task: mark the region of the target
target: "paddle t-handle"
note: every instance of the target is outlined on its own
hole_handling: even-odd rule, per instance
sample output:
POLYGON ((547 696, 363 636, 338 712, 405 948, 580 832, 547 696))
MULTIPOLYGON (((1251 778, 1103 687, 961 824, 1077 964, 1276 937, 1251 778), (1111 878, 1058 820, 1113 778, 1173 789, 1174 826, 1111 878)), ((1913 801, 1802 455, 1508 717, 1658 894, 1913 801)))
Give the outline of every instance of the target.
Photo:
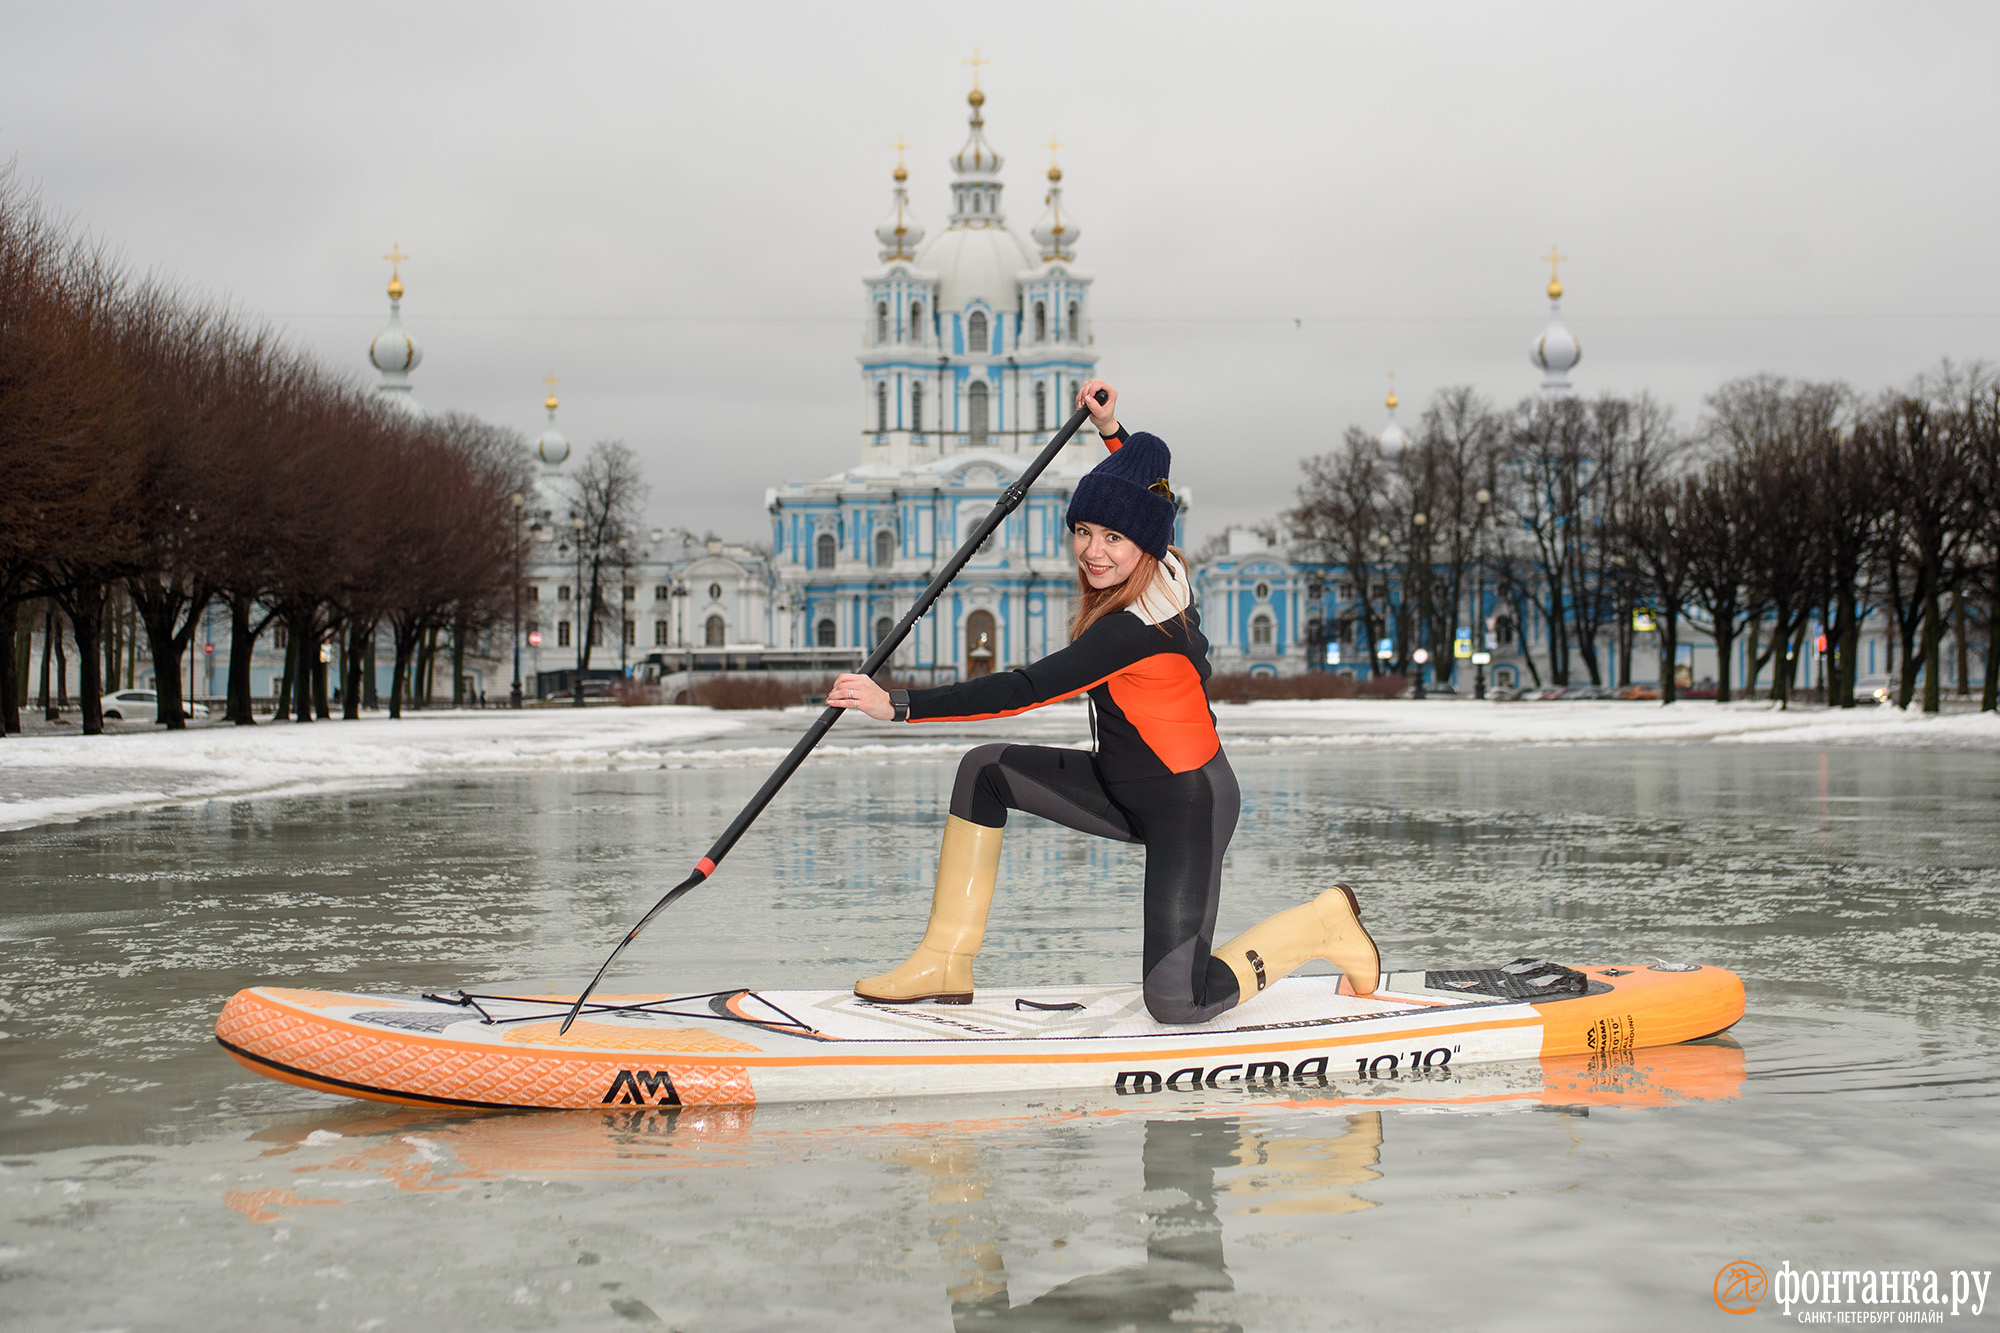
MULTIPOLYGON (((663 896, 622 938, 572 1006, 558 1031, 565 1034, 614 962, 658 914, 687 892, 710 877, 735 844, 846 710, 828 706, 696 865, 692 873, 663 896)), ((859 674, 872 676, 885 665, 916 624, 1001 523, 1021 505, 1029 489, 1091 415, 1088 405, 1079 406, 1057 433, 1003 495, 894 628, 864 662, 859 674)), ((1099 406, 1109 403, 1108 391, 1100 389, 1093 394, 1099 406)))

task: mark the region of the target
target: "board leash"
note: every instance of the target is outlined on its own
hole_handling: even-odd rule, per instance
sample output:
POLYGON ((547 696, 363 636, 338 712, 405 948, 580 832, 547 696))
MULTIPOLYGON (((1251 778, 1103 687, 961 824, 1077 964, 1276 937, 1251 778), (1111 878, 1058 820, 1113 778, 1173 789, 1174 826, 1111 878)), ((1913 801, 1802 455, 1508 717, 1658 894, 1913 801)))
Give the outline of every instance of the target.
MULTIPOLYGON (((696 865, 692 873, 663 896, 620 940, 571 1008, 558 1031, 565 1034, 617 958, 664 909, 710 877, 735 844, 846 710, 828 706, 696 865)), ((998 501, 897 624, 869 656, 858 673, 872 677, 881 669, 915 626, 999 525, 1023 503, 1029 489, 1091 415, 1087 406, 1080 406, 998 501)), ((1106 391, 1095 394, 1100 406, 1109 401, 1106 391)))

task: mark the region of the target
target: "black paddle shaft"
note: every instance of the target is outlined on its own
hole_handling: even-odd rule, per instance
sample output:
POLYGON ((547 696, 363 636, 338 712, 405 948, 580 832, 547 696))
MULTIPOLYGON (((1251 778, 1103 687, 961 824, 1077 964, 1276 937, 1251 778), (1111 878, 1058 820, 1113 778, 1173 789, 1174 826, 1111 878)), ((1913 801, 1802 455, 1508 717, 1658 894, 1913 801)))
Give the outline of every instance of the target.
MULTIPOLYGON (((659 913, 687 892, 706 880, 846 710, 828 705, 698 863, 691 875, 666 893, 624 936, 574 1003, 559 1032, 566 1032, 613 963, 659 913)), ((997 503, 860 668, 860 674, 872 676, 879 671, 979 548, 1024 501, 1029 488, 1052 463, 1090 415, 1088 407, 1079 407, 1012 485, 1003 492, 997 503)), ((1096 396, 1100 406, 1108 401, 1108 394, 1100 389, 1096 396)))

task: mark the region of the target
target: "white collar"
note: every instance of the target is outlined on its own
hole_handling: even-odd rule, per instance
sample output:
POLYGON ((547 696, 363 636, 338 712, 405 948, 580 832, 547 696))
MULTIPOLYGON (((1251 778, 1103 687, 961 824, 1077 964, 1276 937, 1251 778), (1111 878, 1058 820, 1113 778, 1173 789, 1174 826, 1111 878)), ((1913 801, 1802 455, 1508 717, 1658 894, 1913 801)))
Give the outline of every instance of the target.
POLYGON ((1170 550, 1160 561, 1160 567, 1147 591, 1126 610, 1146 623, 1157 625, 1185 611, 1191 603, 1191 592, 1185 567, 1170 550))

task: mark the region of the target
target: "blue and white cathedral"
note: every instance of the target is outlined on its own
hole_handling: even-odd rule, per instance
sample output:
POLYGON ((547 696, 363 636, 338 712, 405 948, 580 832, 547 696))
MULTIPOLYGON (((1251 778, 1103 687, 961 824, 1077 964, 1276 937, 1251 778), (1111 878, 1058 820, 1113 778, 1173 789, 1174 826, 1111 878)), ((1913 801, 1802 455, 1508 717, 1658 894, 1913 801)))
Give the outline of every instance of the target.
MULTIPOLYGON (((816 480, 790 483, 768 490, 780 646, 873 648, 1069 414, 1078 386, 1093 376, 1098 357, 1091 325, 1091 275, 1074 264, 1079 228, 1062 197, 1062 172, 1050 162, 1042 215, 1025 242, 1005 222, 1001 157, 984 138, 983 93, 974 81, 967 141, 949 161, 951 207, 946 228, 928 239, 909 201, 908 172, 898 157, 890 211, 876 229, 880 266, 866 273, 859 369, 858 457, 852 467, 816 480)), ((1083 431, 897 652, 892 671, 940 682, 1021 666, 1063 646, 1075 574, 1063 517, 1075 481, 1105 456, 1095 432, 1083 431)))

